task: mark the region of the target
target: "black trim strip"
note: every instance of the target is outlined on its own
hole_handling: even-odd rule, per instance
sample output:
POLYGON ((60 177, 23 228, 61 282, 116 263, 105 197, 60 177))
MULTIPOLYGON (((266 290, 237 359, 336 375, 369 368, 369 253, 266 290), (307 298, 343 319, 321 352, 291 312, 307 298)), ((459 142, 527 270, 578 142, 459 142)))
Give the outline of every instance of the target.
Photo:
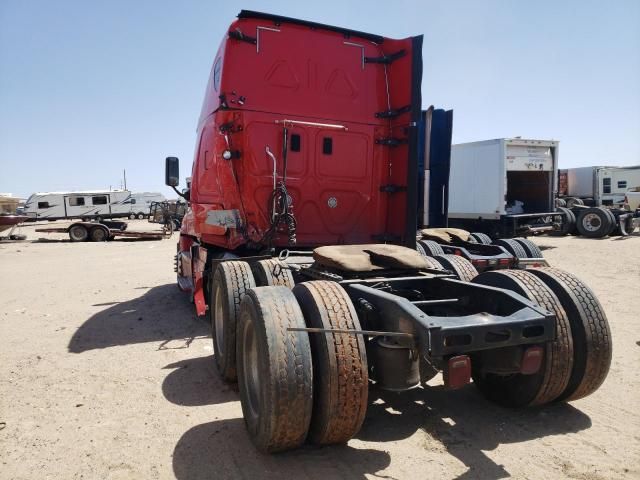
POLYGON ((394 61, 402 57, 406 54, 406 50, 403 49, 397 52, 379 57, 365 57, 363 61, 366 63, 391 64, 394 61))
POLYGON ((257 44, 257 38, 246 35, 241 32, 242 31, 236 30, 238 31, 229 31, 228 34, 229 38, 245 42, 252 44, 257 44))
POLYGON ((412 38, 411 105, 411 121, 413 126, 409 130, 409 146, 407 176, 406 213, 406 225, 404 242, 405 246, 414 249, 416 248, 416 241, 418 206, 418 186, 416 180, 418 174, 419 136, 418 128, 416 126, 420 124, 422 108, 421 85, 423 72, 422 51, 423 36, 417 36, 412 38))
POLYGON ((346 36, 347 38, 353 36, 372 41, 378 44, 382 44, 384 41, 384 37, 377 35, 359 31, 298 19, 282 16, 247 10, 241 10, 237 17, 240 19, 251 18, 272 21, 277 25, 284 23, 290 23, 309 27, 313 29, 321 29, 340 33, 346 36))

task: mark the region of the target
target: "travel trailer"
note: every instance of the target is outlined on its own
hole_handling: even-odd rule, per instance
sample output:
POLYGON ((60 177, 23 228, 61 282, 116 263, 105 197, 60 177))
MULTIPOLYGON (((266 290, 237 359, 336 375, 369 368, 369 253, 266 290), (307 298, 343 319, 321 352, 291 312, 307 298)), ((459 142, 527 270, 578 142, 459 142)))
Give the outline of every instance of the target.
POLYGON ((131 212, 131 205, 130 201, 131 193, 127 190, 95 190, 93 191, 53 192, 32 194, 26 201, 24 211, 31 221, 40 220, 54 220, 78 218, 87 219, 95 219, 128 217, 131 212))
POLYGON ((141 192, 139 193, 132 193, 128 202, 130 205, 130 211, 129 218, 132 219, 136 218, 140 219, 147 218, 149 215, 151 204, 155 202, 163 202, 167 200, 161 193, 155 192, 141 192))

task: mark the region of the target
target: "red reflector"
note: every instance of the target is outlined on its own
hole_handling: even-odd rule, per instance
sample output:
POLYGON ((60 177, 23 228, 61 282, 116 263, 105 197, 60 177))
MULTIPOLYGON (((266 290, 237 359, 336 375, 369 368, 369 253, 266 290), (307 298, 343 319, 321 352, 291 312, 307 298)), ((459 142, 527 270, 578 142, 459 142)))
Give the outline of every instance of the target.
POLYGON ((482 259, 475 259, 471 262, 474 264, 479 265, 486 265, 488 264, 488 260, 482 259))
POLYGON ((462 256, 462 252, 461 251, 456 249, 454 252, 455 255, 462 256))
POLYGON ((523 355, 522 360, 520 372, 525 375, 531 375, 537 373, 540 369, 542 365, 542 361, 544 357, 544 352, 542 347, 538 346, 533 346, 526 349, 523 355))
POLYGON ((469 357, 465 355, 461 355, 450 358, 443 373, 445 386, 450 389, 455 389, 460 388, 469 383, 471 378, 471 361, 469 357))
POLYGON ((506 258, 502 258, 497 262, 501 265, 508 265, 510 263, 510 259, 506 258))

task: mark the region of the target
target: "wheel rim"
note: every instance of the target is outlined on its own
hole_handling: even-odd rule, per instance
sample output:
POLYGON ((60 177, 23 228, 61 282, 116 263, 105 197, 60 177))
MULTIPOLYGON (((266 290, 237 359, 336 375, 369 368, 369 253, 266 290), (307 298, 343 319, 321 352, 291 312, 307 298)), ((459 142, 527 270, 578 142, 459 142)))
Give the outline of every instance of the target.
POLYGON ((253 417, 257 417, 259 413, 259 399, 260 383, 258 369, 258 355, 254 324, 250 320, 245 326, 243 338, 243 343, 242 364, 244 373, 243 378, 243 382, 246 393, 247 402, 250 412, 253 417))
POLYGON ((592 232, 596 232, 601 228, 602 224, 600 217, 594 213, 589 213, 584 216, 582 222, 583 226, 587 231, 592 232))
POLYGON ((94 240, 99 241, 103 241, 105 237, 105 234, 103 230, 99 229, 93 235, 94 240))
POLYGON ((224 343, 224 312, 222 306, 222 291, 219 287, 216 291, 215 299, 214 316, 214 323, 213 327, 215 330, 215 341, 216 355, 223 355, 224 349, 223 347, 224 343))

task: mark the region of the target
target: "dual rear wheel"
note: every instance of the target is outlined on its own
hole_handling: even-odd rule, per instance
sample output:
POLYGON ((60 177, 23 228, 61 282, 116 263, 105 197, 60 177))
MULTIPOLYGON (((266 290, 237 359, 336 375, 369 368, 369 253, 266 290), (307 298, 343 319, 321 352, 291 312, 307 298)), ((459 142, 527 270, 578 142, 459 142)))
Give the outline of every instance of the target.
POLYGON ((362 336, 345 333, 310 333, 294 330, 309 327, 325 329, 359 330, 360 326, 356 312, 345 290, 335 282, 313 281, 294 286, 290 271, 277 264, 278 260, 266 260, 253 265, 240 261, 221 262, 214 273, 211 296, 212 326, 216 363, 225 380, 238 382, 244 419, 252 441, 263 452, 275 452, 294 448, 307 441, 321 445, 345 443, 359 431, 366 413, 368 396, 368 372, 364 340, 362 336))

